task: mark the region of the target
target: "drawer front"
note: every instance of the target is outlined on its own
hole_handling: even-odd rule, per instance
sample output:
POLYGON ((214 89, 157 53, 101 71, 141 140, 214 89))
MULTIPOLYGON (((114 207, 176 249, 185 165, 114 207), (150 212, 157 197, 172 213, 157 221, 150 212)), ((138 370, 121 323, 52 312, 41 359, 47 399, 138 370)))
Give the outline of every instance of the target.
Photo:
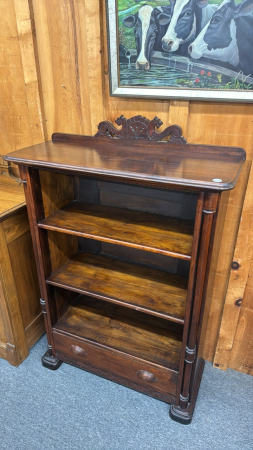
POLYGON ((142 392, 169 403, 173 401, 175 397, 177 380, 178 374, 166 368, 159 368, 152 364, 143 362, 137 358, 85 341, 86 340, 76 339, 54 331, 53 331, 56 354, 59 359, 70 363, 93 373, 142 392))

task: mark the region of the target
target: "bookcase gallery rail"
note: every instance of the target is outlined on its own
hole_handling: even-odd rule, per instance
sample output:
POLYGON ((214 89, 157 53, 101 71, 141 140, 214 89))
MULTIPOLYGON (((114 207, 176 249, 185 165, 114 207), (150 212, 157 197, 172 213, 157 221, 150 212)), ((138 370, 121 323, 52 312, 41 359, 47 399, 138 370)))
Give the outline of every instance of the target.
POLYGON ((101 122, 95 137, 55 133, 50 141, 13 152, 5 158, 9 161, 18 164, 24 187, 40 286, 42 310, 44 314, 48 343, 48 349, 41 361, 46 368, 55 369, 64 361, 169 403, 171 418, 185 424, 191 422, 204 364, 202 353, 205 330, 203 318, 206 313, 205 301, 211 257, 220 200, 223 192, 234 188, 246 156, 244 149, 236 148, 187 144, 178 125, 168 126, 161 134, 156 130, 162 123, 156 118, 149 120, 139 115, 127 120, 122 116, 115 122, 123 128, 117 128, 108 122, 101 122))

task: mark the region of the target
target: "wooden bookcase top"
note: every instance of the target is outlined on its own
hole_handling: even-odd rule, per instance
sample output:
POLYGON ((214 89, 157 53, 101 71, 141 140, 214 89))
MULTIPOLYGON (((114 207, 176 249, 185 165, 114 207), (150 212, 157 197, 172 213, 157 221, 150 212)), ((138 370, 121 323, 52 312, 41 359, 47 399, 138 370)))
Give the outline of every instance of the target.
POLYGON ((230 190, 234 187, 240 172, 242 165, 246 158, 246 153, 242 148, 195 145, 178 142, 157 142, 138 139, 127 139, 123 140, 116 138, 109 139, 105 136, 82 136, 56 133, 52 136, 52 140, 16 151, 6 156, 6 160, 17 164, 52 170, 58 170, 98 177, 106 177, 116 181, 124 182, 124 181, 162 188, 175 188, 183 186, 185 188, 218 191, 230 190))

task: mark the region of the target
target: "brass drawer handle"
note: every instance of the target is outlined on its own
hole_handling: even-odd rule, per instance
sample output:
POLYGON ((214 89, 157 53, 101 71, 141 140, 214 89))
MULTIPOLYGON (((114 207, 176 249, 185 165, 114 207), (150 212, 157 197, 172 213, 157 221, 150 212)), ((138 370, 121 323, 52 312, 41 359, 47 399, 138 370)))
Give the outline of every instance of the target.
POLYGON ((147 371, 143 370, 139 370, 138 372, 137 370, 137 375, 145 381, 149 381, 156 382, 158 381, 155 376, 155 375, 147 371))
POLYGON ((75 345, 71 345, 70 348, 70 349, 74 354, 79 355, 87 356, 87 354, 85 350, 80 347, 75 345))

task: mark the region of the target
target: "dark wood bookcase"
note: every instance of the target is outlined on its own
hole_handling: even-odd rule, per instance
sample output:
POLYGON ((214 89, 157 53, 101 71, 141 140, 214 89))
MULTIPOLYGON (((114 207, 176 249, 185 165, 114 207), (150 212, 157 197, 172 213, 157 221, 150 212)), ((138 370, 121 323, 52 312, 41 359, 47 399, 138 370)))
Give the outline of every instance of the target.
POLYGON ((245 158, 245 150, 238 148, 186 144, 179 126, 170 126, 160 133, 156 130, 162 123, 156 118, 150 121, 138 115, 128 120, 122 116, 115 122, 123 128, 115 128, 110 122, 100 122, 96 137, 55 133, 51 141, 17 151, 7 156, 7 160, 18 164, 24 186, 40 285, 42 310, 44 314, 48 343, 48 349, 42 360, 44 366, 55 370, 64 361, 144 393, 171 404, 170 415, 173 419, 186 424, 191 421, 204 364, 200 342, 205 300, 218 208, 222 192, 234 188, 245 158))

